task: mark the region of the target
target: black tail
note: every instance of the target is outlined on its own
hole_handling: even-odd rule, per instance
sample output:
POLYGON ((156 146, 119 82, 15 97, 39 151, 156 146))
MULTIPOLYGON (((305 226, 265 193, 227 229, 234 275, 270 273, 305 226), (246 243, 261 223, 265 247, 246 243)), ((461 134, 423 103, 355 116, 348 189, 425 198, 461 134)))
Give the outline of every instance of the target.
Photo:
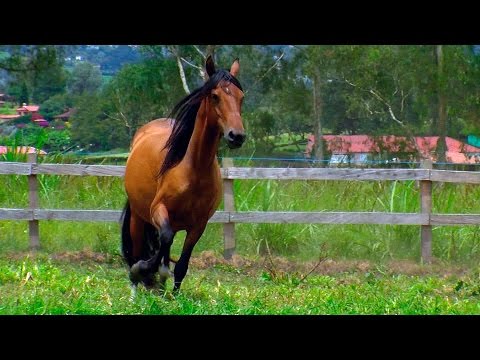
POLYGON ((160 244, 158 238, 158 231, 154 226, 149 223, 145 223, 144 234, 144 241, 142 251, 142 259, 146 260, 151 258, 160 248, 160 244))
MULTIPOLYGON (((140 259, 136 259, 133 255, 133 243, 130 232, 130 227, 131 211, 128 199, 122 215, 123 222, 122 225, 122 253, 125 260, 129 267, 136 263, 140 259)), ((159 248, 158 236, 158 232, 154 226, 146 222, 144 230, 144 242, 143 242, 141 258, 143 260, 147 260, 151 258, 159 248)))
POLYGON ((130 223, 131 213, 130 206, 128 200, 127 201, 122 214, 122 253, 125 260, 129 267, 130 267, 136 262, 133 256, 133 246, 132 239, 130 233, 130 223))

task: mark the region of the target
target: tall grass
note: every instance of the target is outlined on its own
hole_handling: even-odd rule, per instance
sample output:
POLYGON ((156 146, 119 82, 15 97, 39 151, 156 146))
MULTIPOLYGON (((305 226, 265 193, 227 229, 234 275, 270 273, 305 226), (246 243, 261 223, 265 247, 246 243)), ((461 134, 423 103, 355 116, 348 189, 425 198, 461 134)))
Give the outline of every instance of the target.
MULTIPOLYGON (((419 260, 420 227, 399 225, 297 224, 236 224, 237 252, 245 255, 260 256, 268 253, 306 260, 316 259, 320 254, 339 259, 366 259, 379 261, 393 259, 419 260)), ((236 211, 335 211, 420 212, 420 199, 418 183, 414 181, 289 181, 267 180, 235 180, 234 185, 236 211)), ((111 177, 87 177, 38 175, 40 207, 55 209, 122 209, 126 199, 122 178, 111 177)), ((40 239, 42 247, 45 251, 88 250, 119 254, 120 226, 114 223, 59 221, 40 221, 40 239)), ((478 226, 438 226, 433 229, 433 257, 452 262, 477 262, 480 258, 480 234, 478 226)), ((476 185, 435 183, 433 187, 433 213, 480 213, 480 187, 476 185)), ((0 208, 23 208, 28 206, 27 178, 23 176, 0 175, 0 208)), ((28 224, 24 221, 0 221, 0 251, 15 251, 28 249, 28 224)), ((195 251, 212 250, 219 254, 223 251, 222 224, 209 224, 195 251)), ((185 233, 181 232, 176 235, 173 248, 174 255, 179 255, 185 233)))

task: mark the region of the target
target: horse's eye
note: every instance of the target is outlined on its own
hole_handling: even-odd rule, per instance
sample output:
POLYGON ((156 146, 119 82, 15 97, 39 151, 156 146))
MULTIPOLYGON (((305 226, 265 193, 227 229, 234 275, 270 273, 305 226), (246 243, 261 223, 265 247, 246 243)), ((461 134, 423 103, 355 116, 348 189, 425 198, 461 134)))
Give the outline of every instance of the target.
POLYGON ((218 103, 220 99, 219 96, 213 93, 211 95, 212 100, 217 103, 217 101, 218 103))

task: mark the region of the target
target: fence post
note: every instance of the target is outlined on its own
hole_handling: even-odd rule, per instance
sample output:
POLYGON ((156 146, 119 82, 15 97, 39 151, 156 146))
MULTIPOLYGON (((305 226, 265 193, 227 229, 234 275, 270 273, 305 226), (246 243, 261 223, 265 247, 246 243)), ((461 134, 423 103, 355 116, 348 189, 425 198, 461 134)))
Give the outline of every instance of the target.
MULTIPOLYGON (((432 227, 430 224, 430 217, 432 209, 432 182, 429 180, 421 180, 420 183, 421 209, 421 214, 429 214, 429 225, 421 225, 421 258, 422 262, 427 264, 431 263, 432 259, 432 227)), ((428 159, 421 162, 421 168, 428 169, 433 169, 433 164, 431 160, 428 159)))
MULTIPOLYGON (((33 214, 34 209, 38 209, 39 205, 38 188, 37 174, 29 174, 28 177, 29 201, 29 208, 33 214)), ((39 238, 39 220, 29 220, 29 229, 30 249, 35 250, 40 247, 39 238)), ((27 161, 30 163, 37 163, 37 154, 35 153, 29 154, 27 156, 27 161)))
MULTIPOLYGON (((235 224, 230 222, 223 225, 224 241, 224 258, 229 261, 232 257, 232 256, 235 251, 236 244, 235 239, 235 224)), ((229 212, 235 212, 233 183, 233 179, 223 179, 224 203, 224 211, 229 212)), ((229 158, 223 158, 222 163, 223 168, 233 167, 233 159, 229 158)))

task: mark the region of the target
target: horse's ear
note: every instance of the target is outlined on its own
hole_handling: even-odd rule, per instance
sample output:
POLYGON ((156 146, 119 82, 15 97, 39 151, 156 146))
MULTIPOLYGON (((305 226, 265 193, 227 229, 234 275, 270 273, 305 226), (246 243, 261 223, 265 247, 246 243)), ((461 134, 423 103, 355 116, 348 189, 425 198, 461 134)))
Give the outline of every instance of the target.
POLYGON ((238 74, 240 69, 239 58, 236 58, 231 67, 230 72, 234 77, 237 77, 238 74))
POLYGON ((213 59, 211 55, 209 55, 206 60, 206 71, 209 77, 210 77, 216 72, 215 67, 213 59))

